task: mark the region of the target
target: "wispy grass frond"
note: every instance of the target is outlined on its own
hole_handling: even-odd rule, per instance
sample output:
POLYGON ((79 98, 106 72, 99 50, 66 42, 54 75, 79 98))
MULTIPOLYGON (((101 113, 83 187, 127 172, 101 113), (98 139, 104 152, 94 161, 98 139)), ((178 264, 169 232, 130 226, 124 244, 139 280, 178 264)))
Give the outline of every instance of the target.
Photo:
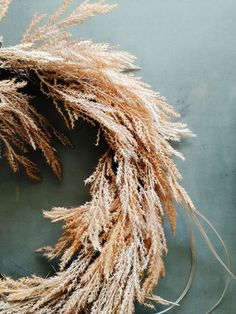
POLYGON ((93 174, 85 182, 91 186, 91 200, 83 205, 75 208, 55 208, 44 215, 53 221, 64 220, 64 232, 54 248, 47 247, 42 250, 49 259, 60 255, 60 271, 52 278, 23 278, 17 281, 7 278, 0 281, 0 313, 89 313, 98 314, 133 313, 135 299, 142 303, 151 299, 163 304, 169 303, 160 297, 152 294, 153 289, 165 272, 163 258, 167 251, 164 229, 165 216, 168 216, 174 233, 176 226, 176 217, 174 203, 178 202, 193 209, 193 204, 179 182, 181 176, 172 159, 173 155, 184 157, 170 145, 170 141, 178 141, 184 136, 192 135, 185 125, 171 121, 178 116, 166 100, 139 79, 124 70, 136 68, 133 56, 125 52, 115 51, 107 44, 95 44, 90 41, 72 38, 66 29, 98 13, 107 13, 113 8, 104 1, 93 3, 86 1, 65 18, 64 13, 71 1, 67 0, 57 12, 43 24, 45 16, 35 16, 19 46, 0 48, 0 67, 7 71, 14 71, 17 80, 1 81, 0 89, 2 121, 6 125, 0 128, 0 136, 6 147, 6 154, 13 171, 17 170, 17 163, 25 164, 25 168, 32 176, 31 165, 16 153, 13 145, 24 150, 26 143, 34 148, 41 149, 49 163, 58 175, 59 167, 55 153, 49 141, 50 125, 29 105, 28 98, 20 89, 27 83, 21 78, 29 78, 33 75, 38 89, 52 100, 58 112, 63 117, 68 128, 74 128, 79 117, 98 125, 109 147, 108 151, 102 156, 93 174))

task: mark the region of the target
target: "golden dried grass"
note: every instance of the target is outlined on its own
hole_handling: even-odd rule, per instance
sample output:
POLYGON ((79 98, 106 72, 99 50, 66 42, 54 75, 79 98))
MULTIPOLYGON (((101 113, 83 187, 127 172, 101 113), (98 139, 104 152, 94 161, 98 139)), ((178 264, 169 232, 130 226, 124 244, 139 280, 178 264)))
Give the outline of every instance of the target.
MULTIPOLYGON (((66 0, 60 9, 42 25, 46 17, 35 15, 20 44, 12 47, 0 48, 0 68, 10 72, 14 71, 15 78, 0 81, 0 136, 5 146, 5 153, 12 169, 16 172, 21 164, 30 176, 36 177, 36 166, 23 155, 29 146, 41 150, 56 174, 60 177, 60 165, 51 143, 52 134, 56 133, 45 118, 38 114, 29 102, 29 97, 23 93, 22 88, 27 82, 27 78, 33 74, 37 78, 39 90, 51 98, 57 109, 58 113, 62 115, 68 128, 74 128, 79 117, 98 125, 109 147, 108 151, 100 159, 96 169, 86 182, 91 185, 91 201, 75 208, 55 208, 43 214, 54 222, 64 220, 64 232, 55 247, 48 247, 41 249, 48 258, 60 257, 60 271, 51 278, 30 277, 17 280, 6 278, 0 281, 0 313, 7 313, 130 313, 134 312, 134 300, 143 303, 153 300, 165 304, 169 303, 158 296, 153 296, 152 292, 160 277, 164 275, 163 255, 167 254, 167 247, 164 231, 164 219, 168 216, 174 233, 176 226, 176 217, 174 203, 178 202, 189 208, 194 209, 193 204, 179 182, 181 176, 172 159, 173 155, 183 158, 171 145, 171 141, 178 141, 183 137, 192 135, 185 125, 172 121, 172 117, 178 117, 172 107, 167 104, 166 100, 135 76, 123 71, 135 68, 133 56, 125 52, 115 51, 106 44, 95 44, 90 41, 72 38, 66 29, 98 13, 105 14, 114 8, 101 0, 96 3, 84 2, 68 17, 60 18, 71 1, 66 0)), ((2 1, 0 18, 5 15, 9 1, 2 1)))

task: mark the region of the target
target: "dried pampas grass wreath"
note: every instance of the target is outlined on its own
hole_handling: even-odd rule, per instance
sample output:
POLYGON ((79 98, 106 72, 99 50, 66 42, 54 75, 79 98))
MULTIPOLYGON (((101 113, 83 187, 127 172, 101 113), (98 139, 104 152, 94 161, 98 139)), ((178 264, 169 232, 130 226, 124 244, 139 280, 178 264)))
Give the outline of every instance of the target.
MULTIPOLYGON (((108 13, 115 7, 102 0, 92 3, 85 1, 66 17, 65 13, 72 0, 65 0, 62 6, 47 21, 45 15, 35 15, 20 43, 13 47, 0 47, 0 136, 5 156, 14 172, 23 167, 30 178, 39 179, 38 169, 34 162, 28 159, 26 153, 30 148, 41 151, 57 177, 61 177, 61 166, 52 142, 56 136, 65 146, 69 141, 54 128, 48 120, 34 108, 31 97, 25 91, 25 87, 32 82, 45 97, 50 98, 69 129, 76 127, 77 120, 81 118, 99 127, 99 132, 105 139, 109 148, 100 159, 94 172, 85 182, 91 186, 91 201, 74 208, 55 208, 43 214, 54 222, 64 220, 64 232, 54 247, 45 247, 40 250, 50 259, 60 256, 60 271, 50 278, 43 278, 35 276, 14 280, 4 276, 0 281, 0 313, 98 313, 133 313, 135 301, 153 307, 153 301, 170 306, 160 313, 164 313, 176 305, 186 293, 191 283, 193 272, 193 267, 186 287, 178 300, 173 303, 153 294, 153 289, 165 272, 163 258, 167 251, 164 229, 165 218, 168 217, 174 234, 176 227, 175 202, 182 204, 191 220, 196 224, 214 255, 230 275, 234 277, 231 271, 227 249, 217 232, 207 219, 196 210, 187 193, 179 183, 181 176, 173 161, 172 156, 183 158, 182 154, 174 149, 170 144, 192 134, 184 124, 172 121, 179 115, 167 104, 165 99, 132 74, 132 70, 136 69, 133 56, 125 52, 115 51, 106 44, 95 44, 88 40, 75 39, 68 33, 67 29, 95 15, 108 13), (199 216, 207 223, 219 238, 228 257, 228 263, 224 263, 215 250, 199 220, 199 216)), ((0 0, 0 21, 6 15, 10 0, 0 0)), ((219 304, 227 288, 228 280, 222 294, 209 313, 219 304)), ((191 240, 192 255, 194 259, 194 244, 191 240)))

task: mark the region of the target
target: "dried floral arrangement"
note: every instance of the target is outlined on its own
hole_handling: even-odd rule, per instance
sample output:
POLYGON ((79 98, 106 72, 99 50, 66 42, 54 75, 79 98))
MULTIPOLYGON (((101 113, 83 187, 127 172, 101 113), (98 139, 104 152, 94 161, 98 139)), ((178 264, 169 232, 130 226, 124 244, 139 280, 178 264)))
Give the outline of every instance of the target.
MULTIPOLYGON (((26 153, 30 148, 41 151, 57 176, 61 177, 61 166, 52 143, 53 138, 57 137, 64 145, 68 144, 67 139, 51 126, 50 122, 35 109, 29 95, 23 91, 25 87, 31 80, 41 92, 52 100, 59 114, 63 116, 66 126, 70 129, 75 127, 78 117, 98 126, 109 147, 108 151, 101 157, 94 172, 85 182, 91 185, 91 201, 75 208, 55 208, 43 214, 54 222, 64 220, 64 232, 55 247, 45 247, 41 251, 50 259, 60 256, 60 271, 50 278, 32 277, 13 280, 5 276, 0 282, 0 313, 122 313, 134 313, 134 301, 151 306, 150 301, 169 304, 166 300, 154 295, 152 291, 165 271, 163 257, 168 252, 164 230, 165 217, 168 217, 174 233, 176 226, 175 202, 182 204, 201 230, 201 226, 195 215, 196 211, 189 197, 179 182, 181 176, 172 159, 173 155, 183 158, 182 154, 174 149, 170 143, 192 135, 185 125, 172 120, 179 115, 166 102, 166 100, 127 70, 135 70, 134 57, 126 52, 115 51, 106 44, 95 44, 90 41, 72 38, 67 29, 97 14, 109 13, 115 7, 102 0, 95 3, 84 2, 68 16, 64 17, 64 13, 73 0, 66 0, 56 13, 48 19, 43 15, 35 15, 19 45, 0 48, 0 136, 6 157, 14 173, 22 166, 28 175, 34 179, 38 179, 38 170, 36 165, 26 157, 26 153)), ((0 0, 0 21, 6 15, 10 0, 0 0)), ((213 248, 211 248, 216 257, 230 273, 229 267, 224 264, 213 248)), ((207 235, 202 228, 203 237, 209 242, 207 235)))

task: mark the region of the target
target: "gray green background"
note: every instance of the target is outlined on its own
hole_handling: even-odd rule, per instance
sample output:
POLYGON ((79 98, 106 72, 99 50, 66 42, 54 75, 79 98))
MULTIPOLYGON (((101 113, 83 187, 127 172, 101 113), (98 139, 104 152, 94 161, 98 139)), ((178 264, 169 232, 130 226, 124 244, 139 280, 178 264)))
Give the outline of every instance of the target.
MULTIPOLYGON (((223 236, 231 254, 235 272, 236 268, 236 107, 236 0, 119 0, 117 9, 109 15, 96 17, 73 29, 73 34, 99 42, 104 41, 115 45, 119 44, 119 48, 135 54, 142 69, 138 74, 156 90, 160 92, 182 115, 181 119, 199 136, 195 139, 187 140, 177 146, 186 155, 186 162, 177 162, 184 178, 182 182, 199 210, 207 216, 223 236)), ((16 176, 11 173, 2 158, 0 164, 0 272, 16 278, 34 273, 44 276, 50 275, 57 266, 48 262, 34 251, 41 246, 55 243, 60 233, 61 225, 52 225, 42 218, 41 209, 49 209, 53 206, 70 206, 77 205, 89 199, 88 189, 84 187, 83 181, 93 170, 104 148, 95 146, 97 130, 79 121, 77 130, 72 132, 71 136, 75 146, 74 150, 57 146, 64 165, 64 175, 61 183, 56 180, 41 158, 37 156, 42 169, 43 180, 39 183, 33 183, 22 174, 16 176)), ((192 288, 180 306, 170 313, 203 314, 216 301, 223 288, 226 274, 215 260, 196 230, 197 244, 197 268, 192 288)), ((186 283, 190 264, 187 227, 184 221, 184 210, 178 207, 178 221, 176 237, 172 237, 168 225, 166 229, 169 246, 169 253, 166 259, 166 268, 167 274, 155 291, 160 295, 174 301, 186 283)), ((4 37, 4 46, 17 43, 35 11, 42 13, 52 13, 63 0, 15 0, 11 5, 8 16, 0 25, 0 32, 4 37)), ((214 313, 236 313, 235 282, 231 282, 227 295, 220 306, 214 313)), ((219 253, 223 256, 223 251, 218 241, 209 230, 209 234, 219 253)), ((156 313, 143 307, 137 306, 136 313, 156 313)), ((38 99, 38 106, 51 106, 44 100, 38 99)), ((73 6, 81 2, 75 0, 73 6)))

